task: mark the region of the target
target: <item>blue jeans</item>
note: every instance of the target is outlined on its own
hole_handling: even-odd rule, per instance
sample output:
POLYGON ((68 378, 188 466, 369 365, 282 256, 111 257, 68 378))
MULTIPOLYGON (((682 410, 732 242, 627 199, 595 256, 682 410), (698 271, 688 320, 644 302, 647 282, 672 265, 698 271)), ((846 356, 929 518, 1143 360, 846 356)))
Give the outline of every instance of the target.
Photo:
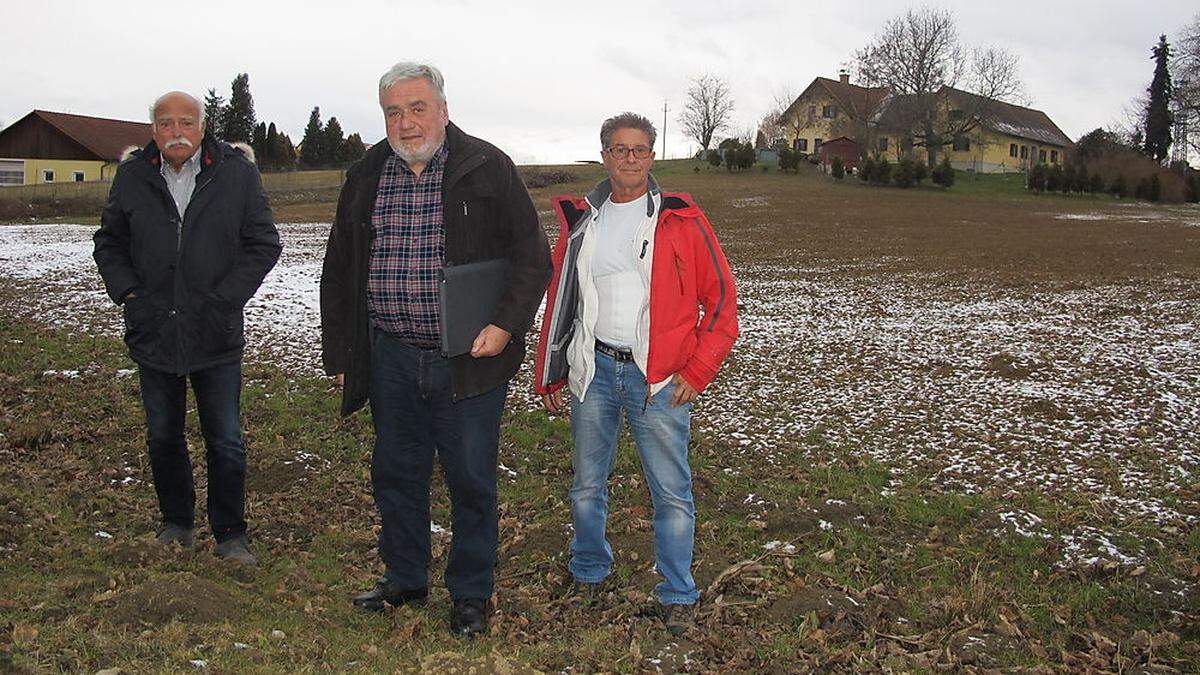
POLYGON ((212 366, 183 377, 143 366, 139 367, 140 389, 147 420, 147 445, 162 521, 191 529, 195 522, 195 495, 191 462, 185 438, 186 389, 189 378, 196 400, 201 429, 205 440, 208 477, 207 504, 209 522, 217 541, 221 542, 245 533, 247 526, 244 519, 245 501, 246 452, 240 428, 241 363, 212 366))
POLYGON ((633 361, 620 361, 596 351, 596 373, 582 401, 572 396, 571 418, 574 441, 572 460, 575 475, 570 494, 575 534, 572 541, 569 569, 577 581, 597 584, 611 572, 613 555, 604 533, 608 511, 608 480, 614 461, 623 410, 641 457, 643 471, 653 501, 656 567, 664 579, 654 590, 663 605, 696 603, 699 594, 690 570, 693 556, 695 517, 690 466, 687 459, 691 404, 670 407, 674 386, 669 384, 648 402, 646 378, 633 361))
POLYGON ((379 540, 379 553, 386 567, 385 577, 405 589, 427 588, 430 556, 430 481, 435 449, 451 496, 452 541, 444 580, 453 599, 489 598, 493 592, 498 533, 497 488, 497 458, 500 421, 508 387, 506 383, 475 397, 453 402, 450 362, 437 351, 410 346, 379 331, 374 331, 370 399, 376 438, 372 459, 372 486, 382 525, 379 540))

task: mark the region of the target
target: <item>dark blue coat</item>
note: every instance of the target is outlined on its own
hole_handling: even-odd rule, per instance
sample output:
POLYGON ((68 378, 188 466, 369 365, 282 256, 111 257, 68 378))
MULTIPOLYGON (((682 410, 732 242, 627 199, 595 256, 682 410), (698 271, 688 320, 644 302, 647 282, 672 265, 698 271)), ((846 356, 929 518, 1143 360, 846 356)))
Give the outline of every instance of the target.
POLYGON ((205 137, 201 145, 201 170, 184 217, 180 217, 160 171, 160 153, 154 141, 118 166, 95 239, 94 257, 110 298, 124 306, 125 338, 133 360, 144 366, 181 375, 209 367, 240 361, 244 346, 243 309, 277 261, 282 249, 262 181, 255 165, 230 145, 205 137), (125 301, 131 291, 137 296, 125 301))

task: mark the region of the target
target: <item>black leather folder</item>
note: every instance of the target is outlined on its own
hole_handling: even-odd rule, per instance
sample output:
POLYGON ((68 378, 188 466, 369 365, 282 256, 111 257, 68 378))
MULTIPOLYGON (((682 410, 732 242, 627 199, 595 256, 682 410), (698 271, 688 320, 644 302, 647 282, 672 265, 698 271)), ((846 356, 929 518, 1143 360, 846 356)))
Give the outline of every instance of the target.
POLYGON ((473 342, 483 328, 490 323, 496 306, 507 288, 508 260, 502 258, 466 264, 447 266, 442 269, 439 287, 439 302, 441 322, 441 351, 444 356, 453 357, 470 352, 473 342))

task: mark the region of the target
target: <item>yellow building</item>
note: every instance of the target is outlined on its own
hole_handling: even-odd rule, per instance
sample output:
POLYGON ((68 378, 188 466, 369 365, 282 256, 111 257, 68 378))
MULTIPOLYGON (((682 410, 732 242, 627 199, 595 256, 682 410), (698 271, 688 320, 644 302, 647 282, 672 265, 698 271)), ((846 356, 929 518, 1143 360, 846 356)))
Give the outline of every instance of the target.
POLYGON ((0 132, 0 185, 10 185, 107 180, 112 178, 124 150, 131 146, 144 146, 151 138, 151 124, 62 113, 35 110, 0 132))
MULTIPOLYGON (((936 127, 948 136, 937 150, 938 157, 947 156, 955 168, 986 173, 1021 172, 1038 163, 1055 164, 1064 162, 1073 145, 1069 137, 1042 111, 984 98, 961 90, 945 87, 936 94, 940 102, 936 127)), ((848 74, 842 73, 839 81, 817 78, 786 110, 783 117, 792 147, 801 152, 818 153, 822 141, 841 136, 853 139, 869 154, 885 156, 893 160, 906 156, 923 159, 927 157, 922 130, 916 121, 910 96, 891 96, 886 88, 868 88, 850 84, 848 74)))
POLYGON ((868 128, 868 122, 887 96, 887 88, 868 88, 850 84, 848 73, 842 72, 839 80, 817 77, 782 114, 783 126, 792 149, 803 153, 816 154, 824 141, 843 136, 860 140, 860 144, 868 128))

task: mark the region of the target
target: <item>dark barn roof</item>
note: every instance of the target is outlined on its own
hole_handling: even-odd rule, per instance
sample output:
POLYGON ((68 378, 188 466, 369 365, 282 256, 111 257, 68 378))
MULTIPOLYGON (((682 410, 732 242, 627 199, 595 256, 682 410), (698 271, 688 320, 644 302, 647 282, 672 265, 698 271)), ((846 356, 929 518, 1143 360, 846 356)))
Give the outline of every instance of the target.
POLYGON ((128 146, 144 146, 151 138, 151 124, 145 123, 39 110, 35 110, 0 132, 0 157, 39 159, 79 159, 117 162, 128 146))
MULTIPOLYGON (((981 110, 982 116, 978 122, 979 126, 1002 134, 1031 140, 1037 143, 1062 147, 1072 147, 1073 141, 1042 111, 995 100, 989 100, 976 94, 945 86, 937 95, 946 97, 958 103, 964 110, 981 110)), ((915 117, 916 100, 913 95, 889 97, 879 115, 878 122, 880 129, 895 133, 903 133, 912 126, 912 121, 915 117)))

